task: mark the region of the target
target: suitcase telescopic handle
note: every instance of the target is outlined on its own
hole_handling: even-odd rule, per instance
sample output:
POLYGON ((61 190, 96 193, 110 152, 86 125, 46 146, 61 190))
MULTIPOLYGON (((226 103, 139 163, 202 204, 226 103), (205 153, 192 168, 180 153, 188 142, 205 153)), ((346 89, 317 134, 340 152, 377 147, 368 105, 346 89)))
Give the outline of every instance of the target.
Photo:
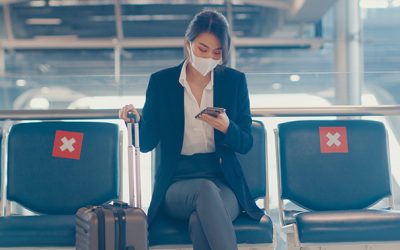
POLYGON ((141 193, 140 186, 141 188, 140 179, 140 155, 139 132, 139 125, 137 121, 138 120, 135 114, 131 112, 128 112, 128 117, 131 121, 127 124, 128 128, 128 140, 129 174, 129 204, 135 207, 141 208, 141 193), (134 121, 134 139, 135 137, 134 147, 132 143, 132 124, 134 121), (135 164, 133 164, 133 159, 135 159, 135 164))
POLYGON ((135 118, 137 118, 135 113, 131 112, 128 112, 128 116, 127 114, 128 118, 130 118, 132 123, 132 119, 134 121, 138 120, 135 118))
POLYGON ((118 200, 113 200, 113 206, 123 208, 127 208, 129 206, 128 203, 118 200))

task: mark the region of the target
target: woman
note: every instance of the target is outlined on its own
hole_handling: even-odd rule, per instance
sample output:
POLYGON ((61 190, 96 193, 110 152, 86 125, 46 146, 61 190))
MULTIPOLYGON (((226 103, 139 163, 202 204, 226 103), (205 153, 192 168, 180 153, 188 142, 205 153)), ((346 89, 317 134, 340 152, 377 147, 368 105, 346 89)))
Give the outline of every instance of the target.
MULTIPOLYGON (((236 239, 232 221, 244 210, 252 219, 261 220, 264 214, 255 204, 251 196, 235 153, 247 153, 252 146, 251 117, 245 74, 224 66, 227 64, 230 44, 229 27, 224 15, 212 10, 204 10, 196 15, 187 28, 185 38, 185 51, 187 58, 183 63, 176 67, 165 69, 151 75, 146 95, 146 101, 139 121, 140 129, 141 150, 146 153, 161 143, 161 163, 157 171, 153 195, 148 214, 149 226, 156 220, 156 216, 162 212, 168 216, 188 220, 190 233, 194 249, 219 249, 224 250, 237 249, 236 239), (220 107, 226 110, 215 117, 207 114, 196 115, 206 107, 220 107)), ((120 117, 129 123, 127 112, 133 112, 140 117, 133 105, 126 105, 120 111, 120 117)))

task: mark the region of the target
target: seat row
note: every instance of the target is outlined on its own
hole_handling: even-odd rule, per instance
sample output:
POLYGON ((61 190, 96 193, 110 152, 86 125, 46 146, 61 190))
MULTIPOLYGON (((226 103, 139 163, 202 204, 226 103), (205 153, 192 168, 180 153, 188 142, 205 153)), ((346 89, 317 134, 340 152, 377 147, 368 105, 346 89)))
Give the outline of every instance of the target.
MULTIPOLYGON (((280 226, 274 226, 270 218, 264 224, 252 220, 245 214, 241 214, 234 222, 238 242, 241 249, 276 249, 277 241, 276 230, 286 233, 287 249, 400 249, 400 213, 393 209, 393 200, 386 130, 381 122, 361 120, 326 120, 321 121, 298 121, 279 124, 275 133, 278 173, 280 226), (384 207, 371 206, 384 200, 388 201, 384 207)), ((69 122, 56 121, 20 123, 3 132, 2 165, 2 212, 4 216, 0 217, 0 247, 37 247, 42 248, 75 247, 75 212, 81 207, 88 205, 99 205, 111 200, 121 198, 123 149, 120 128, 115 124, 103 122, 69 122), (16 203, 36 213, 34 215, 12 216, 7 208, 10 202, 16 203)), ((252 131, 254 140, 253 148, 245 155, 237 154, 254 200, 264 199, 264 210, 269 214, 269 204, 266 151, 266 134, 263 122, 253 121, 252 131)), ((190 249, 190 239, 185 221, 174 220, 160 215, 149 230, 149 242, 152 249, 190 249)))

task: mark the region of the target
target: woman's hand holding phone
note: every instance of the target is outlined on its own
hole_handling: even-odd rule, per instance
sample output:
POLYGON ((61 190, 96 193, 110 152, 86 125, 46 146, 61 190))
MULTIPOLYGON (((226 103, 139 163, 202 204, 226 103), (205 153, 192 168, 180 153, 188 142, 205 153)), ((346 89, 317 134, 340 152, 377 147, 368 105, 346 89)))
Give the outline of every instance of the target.
POLYGON ((225 112, 225 109, 221 108, 206 108, 197 115, 196 114, 196 118, 208 123, 210 126, 220 131, 225 134, 227 132, 229 125, 230 122, 228 117, 225 112))

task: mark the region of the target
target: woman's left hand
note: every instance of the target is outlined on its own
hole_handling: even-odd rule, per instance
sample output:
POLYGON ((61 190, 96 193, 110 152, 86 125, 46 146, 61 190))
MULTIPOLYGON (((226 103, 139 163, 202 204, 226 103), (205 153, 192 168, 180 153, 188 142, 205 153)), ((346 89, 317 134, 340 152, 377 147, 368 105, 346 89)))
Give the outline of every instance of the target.
POLYGON ((209 124, 209 125, 225 134, 226 134, 230 123, 228 116, 227 117, 226 113, 222 113, 215 117, 207 114, 203 114, 197 118, 209 124))
POLYGON ((267 223, 269 221, 269 217, 267 215, 263 215, 260 220, 259 223, 264 224, 262 223, 267 223))

